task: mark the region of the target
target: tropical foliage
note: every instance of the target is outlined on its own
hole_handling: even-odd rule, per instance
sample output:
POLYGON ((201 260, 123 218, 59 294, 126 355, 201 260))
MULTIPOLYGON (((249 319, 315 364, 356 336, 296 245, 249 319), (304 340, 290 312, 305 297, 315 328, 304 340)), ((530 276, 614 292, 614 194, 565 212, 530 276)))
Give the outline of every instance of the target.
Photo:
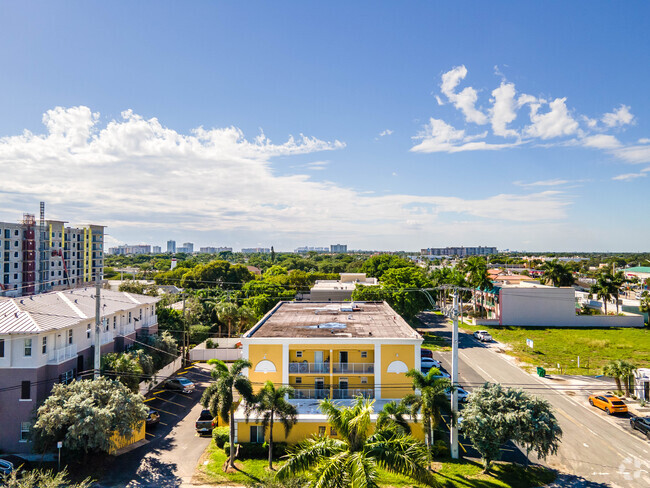
POLYGON ((253 367, 249 360, 237 359, 229 368, 223 361, 214 359, 207 362, 215 367, 210 371, 214 381, 204 392, 201 399, 201 403, 204 407, 209 409, 214 417, 219 417, 229 424, 230 428, 229 442, 230 446, 230 453, 228 466, 234 467, 234 451, 235 447, 234 436, 235 427, 234 414, 239 402, 235 398, 236 392, 244 402, 253 403, 255 400, 251 383, 247 376, 242 373, 244 369, 253 367))
POLYGON ((502 445, 509 441, 516 442, 525 448, 528 453, 534 451, 540 459, 545 459, 548 455, 557 453, 562 432, 549 404, 545 400, 530 396, 523 391, 511 388, 505 388, 497 384, 486 384, 471 393, 467 405, 463 411, 462 430, 482 456, 485 472, 489 471, 492 462, 500 458, 502 445))
POLYGON ((115 433, 127 437, 146 418, 148 410, 141 395, 135 394, 121 382, 101 377, 95 380, 74 381, 68 385, 62 384, 54 385, 51 394, 37 410, 33 433, 36 445, 41 450, 46 451, 54 447, 58 441, 63 441, 63 446, 67 451, 96 452, 108 452, 112 449, 111 436, 115 433))
POLYGON ((426 443, 429 448, 434 445, 435 439, 435 431, 441 422, 443 409, 449 404, 445 392, 452 386, 449 380, 440 376, 440 371, 436 368, 431 368, 426 375, 421 372, 414 369, 410 370, 406 375, 412 380, 412 386, 414 390, 419 390, 419 394, 412 394, 408 395, 402 400, 403 404, 409 408, 411 415, 415 421, 421 415, 424 429, 426 443))
POLYGON ((386 430, 379 429, 372 433, 372 424, 373 402, 359 397, 351 407, 340 407, 328 400, 321 402, 320 408, 327 417, 332 430, 336 431, 336 437, 323 436, 313 437, 298 444, 290 451, 285 464, 277 471, 277 477, 281 482, 303 474, 310 474, 309 487, 330 487, 373 488, 378 487, 379 467, 390 472, 407 476, 419 483, 434 485, 435 480, 431 471, 427 468, 430 463, 429 452, 423 444, 410 436, 401 435, 391 429, 386 430))
POLYGON ((620 393, 624 390, 626 395, 630 397, 630 383, 637 368, 633 363, 623 360, 614 360, 616 361, 611 361, 603 367, 603 374, 615 378, 617 389, 620 393))
POLYGON ((0 476, 0 484, 7 488, 89 488, 92 484, 92 480, 88 478, 77 483, 70 482, 67 472, 64 470, 58 473, 48 470, 35 470, 27 471, 19 469, 15 469, 9 475, 0 476))
POLYGON ((568 266, 556 260, 547 261, 541 266, 544 273, 541 280, 544 284, 550 284, 556 287, 571 286, 575 281, 572 273, 568 266))
POLYGON ((246 409, 247 423, 250 415, 254 415, 257 422, 261 422, 264 430, 269 432, 268 451, 268 457, 269 469, 273 470, 273 428, 276 421, 280 422, 284 428, 286 438, 297 419, 297 408, 285 399, 293 394, 293 388, 289 386, 281 386, 276 388, 272 381, 267 381, 262 389, 254 398, 252 402, 247 404, 246 409))

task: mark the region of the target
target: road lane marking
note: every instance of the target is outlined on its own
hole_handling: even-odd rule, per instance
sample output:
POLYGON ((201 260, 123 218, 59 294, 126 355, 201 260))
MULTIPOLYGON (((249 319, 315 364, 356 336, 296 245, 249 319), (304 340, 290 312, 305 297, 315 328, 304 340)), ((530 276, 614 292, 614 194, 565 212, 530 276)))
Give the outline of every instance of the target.
POLYGON ((152 398, 146 399, 142 402, 148 402, 153 400, 157 400, 159 398, 154 397, 150 397, 152 398))
POLYGON ((145 434, 150 436, 155 437, 155 435, 148 432, 145 432, 145 434))
POLYGON ((158 422, 162 425, 167 426, 168 424, 162 422, 158 422))

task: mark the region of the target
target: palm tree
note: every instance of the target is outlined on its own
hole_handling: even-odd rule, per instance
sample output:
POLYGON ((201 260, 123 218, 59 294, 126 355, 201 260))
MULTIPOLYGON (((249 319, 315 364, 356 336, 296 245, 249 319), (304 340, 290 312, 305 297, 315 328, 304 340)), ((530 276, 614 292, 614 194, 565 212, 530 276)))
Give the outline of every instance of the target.
POLYGON ((605 376, 609 376, 614 378, 616 382, 617 387, 617 391, 622 391, 621 378, 623 374, 620 363, 620 360, 617 360, 608 362, 603 368, 603 373, 605 376))
POLYGON ((222 302, 217 306, 216 310, 217 316, 219 321, 226 323, 228 328, 228 337, 232 337, 231 333, 232 331, 232 324, 237 320, 238 314, 238 307, 234 303, 226 302, 222 302))
POLYGON ((618 293, 618 287, 616 284, 614 276, 607 271, 599 273, 596 282, 589 291, 594 294, 599 298, 603 300, 605 315, 607 315, 607 302, 611 300, 612 296, 618 293))
POLYGON ((625 395, 629 397, 631 393, 630 388, 630 383, 637 369, 634 364, 624 360, 620 360, 619 363, 619 367, 625 391, 625 395))
POLYGON ((379 430, 388 429, 394 429, 399 433, 406 435, 411 435, 411 429, 406 418, 406 416, 410 414, 408 407, 402 402, 399 403, 392 401, 385 404, 383 409, 379 412, 376 424, 376 428, 379 430))
POLYGON ((249 307, 243 306, 239 308, 236 320, 237 332, 236 331, 237 336, 246 331, 251 325, 255 323, 256 319, 255 312, 249 307))
POLYGON ((341 407, 328 400, 322 401, 320 407, 325 414, 332 429, 336 430, 339 438, 333 438, 326 436, 315 436, 305 440, 292 449, 285 464, 278 470, 277 477, 280 481, 289 479, 304 473, 313 473, 313 479, 309 486, 314 487, 327 487, 378 488, 378 467, 393 473, 407 476, 419 483, 434 485, 436 482, 432 474, 427 468, 430 462, 429 453, 423 444, 410 436, 400 435, 393 430, 378 429, 371 435, 372 426, 373 400, 366 400, 359 397, 351 407, 341 407))
POLYGON ((269 469, 273 470, 272 460, 273 450, 273 427, 276 419, 281 422, 284 428, 286 438, 297 420, 297 408, 284 398, 293 393, 293 388, 290 386, 281 386, 276 389, 272 381, 267 381, 252 403, 247 404, 246 411, 246 422, 248 422, 249 416, 252 412, 256 415, 258 420, 262 423, 263 429, 269 431, 268 454, 269 469))
POLYGON ((644 291, 642 294, 639 308, 641 312, 648 314, 648 323, 650 326, 650 294, 648 291, 644 291))
POLYGON ((573 285, 575 280, 571 271, 567 265, 561 263, 556 260, 547 261, 541 266, 544 271, 544 274, 541 279, 544 284, 551 284, 556 287, 569 286, 573 285))
POLYGON ((229 441, 230 445, 230 454, 228 463, 224 470, 229 466, 234 468, 234 434, 235 428, 234 413, 238 405, 234 398, 235 390, 247 404, 254 401, 253 389, 249 378, 241 374, 244 369, 252 367, 252 363, 248 360, 240 359, 233 362, 230 368, 221 360, 211 359, 207 363, 215 366, 210 373, 214 381, 204 392, 200 402, 204 408, 209 408, 214 417, 220 416, 230 427, 229 441))
POLYGON ((451 384, 448 379, 440 377, 440 371, 436 368, 432 368, 426 375, 412 368, 406 375, 411 378, 413 390, 419 390, 419 394, 412 394, 408 395, 402 400, 405 405, 410 408, 412 417, 415 421, 421 412, 423 419, 423 425, 426 435, 425 439, 428 446, 433 446, 434 440, 434 432, 441 420, 441 410, 449 403, 445 394, 446 390, 450 388, 451 384))
POLYGON ((625 275, 621 269, 613 275, 609 275, 611 276, 612 287, 615 289, 616 303, 616 309, 617 315, 619 312, 619 301, 620 291, 624 284, 628 281, 625 275))

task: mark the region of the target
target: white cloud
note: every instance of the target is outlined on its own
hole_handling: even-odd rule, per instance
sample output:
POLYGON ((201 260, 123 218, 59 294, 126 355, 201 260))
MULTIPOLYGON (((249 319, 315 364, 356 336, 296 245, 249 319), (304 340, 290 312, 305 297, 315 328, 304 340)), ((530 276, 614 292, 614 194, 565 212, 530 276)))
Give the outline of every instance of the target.
POLYGON ((633 115, 630 111, 630 106, 622 105, 610 113, 605 113, 601 119, 604 124, 608 127, 614 127, 626 125, 633 123, 634 119, 633 115))
POLYGON ((329 161, 314 161, 316 162, 311 162, 304 165, 304 167, 312 171, 325 170, 329 164, 329 161))
MULTIPOLYGON (((68 109, 58 108, 48 112, 45 118, 47 130, 43 135, 26 132, 18 136, 0 138, 0 193, 3 202, 0 218, 12 219, 40 200, 47 200, 51 218, 106 224, 115 239, 128 233, 183 231, 245 233, 257 242, 259 235, 330 237, 334 231, 341 236, 400 236, 404 246, 421 236, 404 223, 418 220, 433 230, 444 213, 447 222, 459 215, 463 220, 482 219, 526 222, 564 219, 570 203, 564 195, 556 192, 545 192, 528 195, 500 195, 472 200, 431 195, 376 195, 325 181, 316 181, 305 174, 276 175, 273 169, 272 158, 340 149, 346 145, 338 141, 328 142, 309 136, 290 137, 282 144, 273 143, 262 133, 251 141, 236 127, 208 129, 200 127, 186 135, 164 126, 156 118, 146 119, 130 111, 100 127, 98 116, 85 107, 75 107, 68 109)), ((437 123, 436 136, 441 141, 463 141, 463 145, 483 144, 443 123, 437 123)), ((308 164, 313 169, 325 166, 324 160, 308 164)))
POLYGON ((538 114, 540 107, 546 102, 543 100, 530 104, 530 117, 532 124, 525 129, 525 133, 532 137, 538 137, 545 140, 562 136, 567 136, 577 133, 579 125, 571 116, 566 105, 566 98, 557 98, 548 104, 550 109, 547 113, 538 114))
POLYGON ((650 138, 641 138, 636 141, 640 144, 649 144, 650 142, 650 138))
POLYGON ((487 124, 487 116, 475 107, 476 102, 478 98, 477 91, 471 87, 467 87, 457 93, 455 91, 460 82, 466 77, 467 73, 465 65, 456 67, 442 75, 441 91, 457 109, 461 110, 465 116, 467 122, 479 124, 487 124))
POLYGON ((551 179, 549 180, 542 180, 529 183, 525 183, 517 181, 513 183, 518 186, 527 187, 537 187, 562 186, 571 183, 569 180, 559 179, 551 179))
POLYGON ((516 109, 518 104, 515 101, 515 84, 502 82, 499 87, 492 91, 493 100, 493 105, 489 112, 491 116, 492 131, 496 135, 505 137, 518 135, 516 131, 505 127, 515 119, 517 115, 516 109))
POLYGON ((627 162, 636 164, 641 163, 650 163, 650 145, 632 145, 619 148, 611 152, 615 155, 615 156, 627 162))
POLYGON ((589 136, 582 139, 582 144, 586 147, 594 148, 599 149, 614 149, 622 146, 621 144, 615 136, 603 134, 596 134, 598 135, 589 136))
POLYGON ((631 173, 623 174, 613 177, 612 180, 626 181, 630 181, 641 177, 646 177, 648 173, 644 172, 639 172, 641 173, 631 173))
POLYGON ((393 134, 394 131, 390 129, 386 129, 379 133, 379 137, 389 136, 389 135, 393 134))
POLYGON ((431 118, 429 122, 423 128, 413 139, 422 141, 410 149, 411 152, 431 153, 436 152, 447 152, 451 153, 468 151, 483 150, 496 150, 515 146, 520 142, 507 144, 489 144, 484 141, 473 142, 476 140, 486 138, 487 132, 470 136, 466 135, 464 130, 458 130, 440 119, 431 118))

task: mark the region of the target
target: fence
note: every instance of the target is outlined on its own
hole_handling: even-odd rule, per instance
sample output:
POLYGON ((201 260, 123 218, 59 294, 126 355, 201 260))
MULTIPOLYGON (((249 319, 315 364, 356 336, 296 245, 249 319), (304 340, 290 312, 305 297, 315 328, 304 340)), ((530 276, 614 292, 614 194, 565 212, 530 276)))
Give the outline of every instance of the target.
POLYGON ((222 347, 210 349, 201 348, 198 346, 190 350, 190 360, 204 362, 211 359, 218 359, 224 361, 231 362, 242 358, 242 349, 228 348, 222 348, 222 347))
POLYGON ((179 357, 155 373, 151 381, 144 381, 139 384, 139 393, 143 395, 147 394, 151 390, 153 389, 166 379, 171 376, 182 367, 182 357, 179 357))

